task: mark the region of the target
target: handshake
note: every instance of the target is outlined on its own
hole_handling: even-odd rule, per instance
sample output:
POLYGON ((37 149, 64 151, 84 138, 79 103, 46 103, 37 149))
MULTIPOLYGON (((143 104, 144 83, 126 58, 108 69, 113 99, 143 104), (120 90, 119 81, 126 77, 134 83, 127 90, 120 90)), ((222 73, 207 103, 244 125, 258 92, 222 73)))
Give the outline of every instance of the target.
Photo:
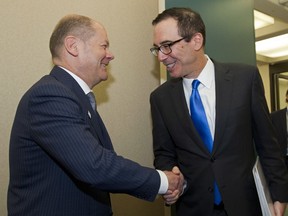
POLYGON ((174 166, 172 170, 173 171, 163 171, 166 175, 169 183, 167 192, 163 196, 164 201, 165 199, 165 204, 167 205, 171 205, 175 203, 183 192, 184 186, 185 183, 183 174, 182 174, 177 166, 174 166))

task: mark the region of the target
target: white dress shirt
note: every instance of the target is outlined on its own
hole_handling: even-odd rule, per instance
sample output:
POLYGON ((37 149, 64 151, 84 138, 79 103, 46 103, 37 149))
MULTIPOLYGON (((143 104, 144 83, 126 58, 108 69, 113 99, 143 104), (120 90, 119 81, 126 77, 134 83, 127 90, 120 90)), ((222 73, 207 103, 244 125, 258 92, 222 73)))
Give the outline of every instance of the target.
MULTIPOLYGON (((215 126, 216 104, 215 83, 215 72, 214 65, 210 58, 206 55, 206 56, 208 60, 205 66, 197 78, 201 83, 199 84, 198 89, 204 108, 209 126, 212 137, 213 140, 214 138, 215 126)), ((191 79, 183 78, 183 84, 184 92, 188 109, 190 113, 190 98, 192 91, 192 83, 194 79, 191 79)))

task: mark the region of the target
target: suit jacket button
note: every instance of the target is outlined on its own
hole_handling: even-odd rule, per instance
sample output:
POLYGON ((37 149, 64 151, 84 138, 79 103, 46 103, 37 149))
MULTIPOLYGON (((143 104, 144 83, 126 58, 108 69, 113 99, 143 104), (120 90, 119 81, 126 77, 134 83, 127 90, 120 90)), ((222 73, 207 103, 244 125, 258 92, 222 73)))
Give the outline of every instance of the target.
POLYGON ((208 187, 208 191, 212 193, 213 191, 213 187, 208 187))
POLYGON ((211 157, 210 160, 212 162, 214 162, 216 160, 215 157, 211 157))

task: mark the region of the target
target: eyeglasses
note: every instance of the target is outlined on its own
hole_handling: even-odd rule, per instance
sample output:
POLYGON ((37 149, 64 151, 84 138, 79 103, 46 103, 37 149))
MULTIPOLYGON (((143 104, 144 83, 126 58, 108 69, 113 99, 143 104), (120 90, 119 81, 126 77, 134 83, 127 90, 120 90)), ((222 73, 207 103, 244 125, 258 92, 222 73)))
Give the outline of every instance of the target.
POLYGON ((156 56, 158 56, 159 51, 160 51, 164 54, 167 55, 171 53, 172 51, 171 46, 172 46, 177 43, 183 40, 183 39, 187 39, 184 37, 182 38, 181 38, 175 41, 163 44, 162 45, 158 47, 154 47, 150 48, 151 53, 156 56))

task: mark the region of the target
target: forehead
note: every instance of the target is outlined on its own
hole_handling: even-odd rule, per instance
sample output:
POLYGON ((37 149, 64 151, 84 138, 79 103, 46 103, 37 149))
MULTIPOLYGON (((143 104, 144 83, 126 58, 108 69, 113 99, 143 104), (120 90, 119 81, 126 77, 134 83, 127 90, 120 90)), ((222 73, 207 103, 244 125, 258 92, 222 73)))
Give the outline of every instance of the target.
POLYGON ((154 42, 162 43, 160 42, 162 41, 169 40, 173 40, 178 38, 179 37, 178 30, 177 21, 171 17, 160 22, 154 26, 154 42))
POLYGON ((103 25, 100 24, 95 22, 93 26, 93 27, 95 30, 95 34, 94 38, 98 40, 104 41, 108 41, 108 38, 107 33, 103 25))

